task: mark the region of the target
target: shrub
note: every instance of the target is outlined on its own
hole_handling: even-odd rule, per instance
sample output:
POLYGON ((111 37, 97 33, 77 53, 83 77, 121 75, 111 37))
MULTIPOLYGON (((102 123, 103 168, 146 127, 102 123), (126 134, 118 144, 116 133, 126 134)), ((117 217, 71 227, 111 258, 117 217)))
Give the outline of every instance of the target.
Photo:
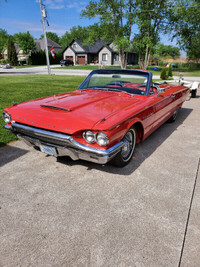
MULTIPOLYGON (((36 65, 46 65, 46 55, 45 51, 41 50, 38 52, 32 52, 30 57, 29 58, 29 64, 36 65)), ((50 64, 59 64, 61 59, 63 58, 62 52, 55 53, 55 57, 54 59, 49 51, 49 58, 50 64)))
POLYGON ((170 63, 168 70, 167 76, 169 77, 173 77, 172 70, 172 65, 170 63))
POLYGON ((163 68, 161 72, 160 77, 163 81, 164 80, 168 78, 166 71, 166 68, 163 68))

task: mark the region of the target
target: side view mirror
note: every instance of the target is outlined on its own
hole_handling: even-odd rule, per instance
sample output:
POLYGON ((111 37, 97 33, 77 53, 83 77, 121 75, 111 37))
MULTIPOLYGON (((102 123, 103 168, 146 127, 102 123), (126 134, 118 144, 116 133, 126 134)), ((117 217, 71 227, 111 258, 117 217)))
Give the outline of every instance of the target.
POLYGON ((163 88, 159 88, 161 87, 157 88, 158 93, 157 96, 158 97, 163 95, 161 94, 165 92, 165 89, 163 88))
POLYGON ((163 93, 165 92, 165 88, 157 88, 158 92, 163 93))

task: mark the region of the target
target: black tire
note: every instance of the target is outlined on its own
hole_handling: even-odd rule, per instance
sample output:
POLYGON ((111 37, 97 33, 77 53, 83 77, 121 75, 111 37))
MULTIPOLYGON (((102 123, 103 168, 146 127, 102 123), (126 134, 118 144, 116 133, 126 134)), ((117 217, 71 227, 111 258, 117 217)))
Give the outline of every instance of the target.
POLYGON ((179 109, 175 110, 173 114, 168 121, 170 123, 176 122, 175 121, 176 119, 178 114, 178 110, 179 109))
POLYGON ((191 95, 192 98, 196 98, 197 90, 192 90, 191 95))
POLYGON ((122 141, 124 142, 124 145, 119 153, 111 160, 111 164, 114 165, 118 167, 123 167, 127 165, 131 160, 134 152, 137 138, 137 133, 135 127, 131 127, 125 135, 122 141))

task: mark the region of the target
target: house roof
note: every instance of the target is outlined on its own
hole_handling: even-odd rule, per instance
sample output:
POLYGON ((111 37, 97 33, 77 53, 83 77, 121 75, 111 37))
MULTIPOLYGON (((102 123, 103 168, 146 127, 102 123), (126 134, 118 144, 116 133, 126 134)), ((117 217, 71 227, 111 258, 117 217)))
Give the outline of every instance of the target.
POLYGON ((98 53, 101 48, 107 45, 107 43, 106 42, 101 40, 97 40, 93 45, 83 45, 83 41, 81 40, 74 40, 77 41, 78 44, 82 46, 81 47, 85 50, 86 53, 98 53))
POLYGON ((83 45, 84 42, 82 40, 78 39, 74 39, 66 48, 64 51, 69 47, 76 53, 80 53, 76 51, 75 51, 72 46, 73 43, 76 42, 77 42, 84 51, 86 53, 98 53, 103 47, 107 45, 107 43, 106 42, 102 40, 98 40, 92 45, 83 45))
MULTIPOLYGON (((45 40, 44 38, 39 40, 34 40, 36 47, 36 51, 45 50, 45 40)), ((50 47, 58 48, 62 49, 62 48, 59 44, 48 38, 47 39, 47 46, 50 47)))
MULTIPOLYGON (((112 53, 112 52, 116 52, 108 45, 104 46, 112 53)), ((103 48, 102 46, 101 50, 103 48)))

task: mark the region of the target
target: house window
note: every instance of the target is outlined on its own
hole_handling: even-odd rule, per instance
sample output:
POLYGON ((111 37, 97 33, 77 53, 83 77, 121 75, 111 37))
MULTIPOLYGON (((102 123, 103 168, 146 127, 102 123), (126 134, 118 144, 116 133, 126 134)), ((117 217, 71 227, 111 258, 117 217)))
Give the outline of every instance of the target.
POLYGON ((119 55, 117 54, 115 54, 114 59, 114 61, 119 61, 119 55))
POLYGON ((75 49, 77 48, 77 44, 75 42, 73 45, 74 50, 75 49))
POLYGON ((108 54, 102 54, 102 61, 107 61, 108 59, 108 54))

